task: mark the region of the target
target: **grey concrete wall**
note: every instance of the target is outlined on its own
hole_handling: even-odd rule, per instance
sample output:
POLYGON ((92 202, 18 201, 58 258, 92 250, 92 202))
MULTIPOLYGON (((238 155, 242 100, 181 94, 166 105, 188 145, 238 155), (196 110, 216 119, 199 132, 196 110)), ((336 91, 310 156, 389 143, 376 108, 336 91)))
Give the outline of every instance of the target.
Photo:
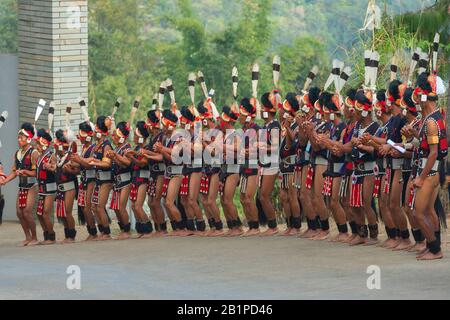
MULTIPOLYGON (((81 110, 77 106, 78 97, 83 97, 87 102, 88 94, 88 36, 87 17, 88 13, 87 0, 18 0, 19 9, 18 20, 19 89, 20 113, 20 122, 33 120, 37 103, 41 98, 55 103, 54 129, 65 127, 64 118, 67 104, 72 104, 71 126, 76 127, 82 118, 81 110)), ((48 104, 38 122, 37 127, 47 127, 48 104)))
MULTIPOLYGON (((0 128, 0 139, 2 143, 0 150, 0 159, 3 164, 5 172, 9 172, 13 163, 13 157, 14 153, 17 148, 17 135, 19 124, 18 86, 18 59, 16 55, 0 54, 0 113, 7 109, 9 116, 2 128, 0 128)), ((18 181, 13 181, 0 189, 5 198, 5 207, 3 217, 3 221, 13 220, 17 220, 15 204, 18 185, 18 181)))

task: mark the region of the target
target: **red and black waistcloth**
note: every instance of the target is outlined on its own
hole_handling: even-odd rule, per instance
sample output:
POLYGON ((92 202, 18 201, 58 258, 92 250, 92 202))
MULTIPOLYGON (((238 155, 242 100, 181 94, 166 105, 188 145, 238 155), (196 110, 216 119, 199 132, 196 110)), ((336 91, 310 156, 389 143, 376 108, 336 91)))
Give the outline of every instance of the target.
POLYGON ((65 172, 63 167, 70 161, 66 154, 62 157, 57 156, 56 177, 57 188, 56 197, 56 216, 60 218, 65 218, 67 214, 65 208, 65 194, 67 191, 76 190, 78 189, 78 181, 77 176, 67 172, 65 172))
MULTIPOLYGON (((98 204, 99 198, 99 192, 101 184, 109 183, 113 182, 112 172, 111 168, 105 169, 95 167, 95 173, 96 177, 95 182, 96 183, 91 200, 93 204, 98 204)), ((106 146, 110 146, 112 148, 110 141, 106 138, 100 145, 96 145, 93 151, 93 158, 101 161, 105 156, 105 150, 106 146)))
MULTIPOLYGON (((327 151, 327 160, 328 158, 327 170, 323 174, 324 178, 324 184, 322 194, 327 197, 331 197, 332 193, 333 183, 334 178, 343 176, 345 173, 345 155, 339 156, 335 156, 329 151, 327 151)), ((330 139, 333 141, 339 141, 341 137, 342 133, 346 127, 346 122, 341 122, 336 125, 332 124, 330 131, 330 139)))
MULTIPOLYGON (((345 161, 344 168, 345 166, 344 173, 341 183, 339 193, 339 197, 342 198, 346 196, 348 188, 351 184, 351 177, 353 174, 353 163, 351 153, 346 153, 344 156, 345 161)), ((346 127, 343 132, 343 145, 347 144, 351 141, 355 127, 356 123, 348 121, 346 127)))
MULTIPOLYGON (((232 159, 228 158, 224 156, 224 163, 221 168, 219 175, 219 195, 223 195, 225 185, 228 178, 232 175, 236 174, 240 174, 241 170, 241 165, 238 164, 238 160, 236 154, 234 154, 232 159), (234 163, 228 163, 232 161, 234 163)), ((224 141, 224 145, 229 145, 234 143, 235 139, 238 135, 236 131, 234 131, 225 136, 224 141)))
MULTIPOLYGON (((315 173, 315 165, 328 165, 327 156, 327 150, 323 149, 318 151, 313 151, 312 146, 310 142, 308 142, 306 149, 310 156, 310 162, 305 183, 305 187, 308 189, 312 189, 315 173)), ((332 126, 331 122, 319 121, 315 118, 313 118, 312 121, 315 125, 314 131, 318 133, 318 134, 322 134, 330 131, 332 126)))
MULTIPOLYGON (((80 166, 80 181, 78 191, 77 204, 81 207, 85 207, 86 205, 86 192, 88 184, 91 183, 95 182, 95 170, 93 169, 87 169, 82 166, 80 166)), ((89 146, 82 151, 81 156, 85 159, 89 158, 90 157, 95 146, 94 144, 90 144, 89 146)))
MULTIPOLYGON (((287 144, 287 137, 283 136, 281 140, 280 151, 280 187, 285 190, 289 189, 290 185, 289 184, 290 177, 294 175, 298 145, 298 139, 293 140, 288 149, 287 144)), ((295 121, 290 127, 291 130, 295 131, 298 126, 295 121)))
MULTIPOLYGON (((388 167, 387 158, 381 155, 375 150, 374 153, 376 157, 376 163, 377 169, 375 173, 375 181, 374 186, 373 197, 378 198, 381 191, 381 184, 383 180, 387 180, 384 185, 385 186, 383 192, 388 193, 390 189, 391 179, 391 169, 392 168, 388 167)), ((378 128, 374 135, 374 136, 379 138, 386 139, 388 135, 388 131, 393 118, 391 116, 383 125, 378 128)))
MULTIPOLYGON (((19 176, 19 201, 18 199, 19 208, 25 208, 27 204, 28 192, 31 188, 35 186, 37 182, 36 177, 31 177, 19 176)), ((25 153, 21 157, 19 154, 19 150, 16 151, 15 156, 15 168, 18 170, 27 170, 29 171, 34 170, 34 166, 32 162, 32 154, 35 149, 30 146, 25 153)))
MULTIPOLYGON (((376 166, 375 159, 375 155, 361 150, 354 146, 352 150, 352 156, 354 168, 351 185, 350 204, 351 207, 363 207, 363 187, 364 177, 374 175, 374 170, 376 166)), ((355 127, 353 135, 357 138, 362 137, 364 133, 368 133, 372 135, 376 132, 379 127, 378 123, 373 122, 363 129, 358 121, 355 127)))
POLYGON ((240 193, 246 193, 248 182, 248 177, 258 175, 258 148, 253 147, 253 144, 258 142, 258 134, 260 129, 261 129, 259 125, 253 122, 247 125, 249 126, 243 128, 244 134, 244 147, 247 152, 248 149, 248 153, 244 157, 244 162, 240 168, 240 193), (249 145, 252 144, 252 146, 249 145))
MULTIPOLYGON (((148 185, 148 194, 151 198, 156 196, 156 192, 157 180, 159 176, 164 176, 165 172, 165 165, 164 161, 159 161, 149 160, 150 174, 148 185)), ((164 137, 164 132, 160 132, 151 138, 149 144, 145 146, 145 149, 152 151, 154 146, 157 142, 163 143, 164 137)))
MULTIPOLYGON (((125 167, 122 166, 114 160, 112 162, 111 169, 113 176, 114 183, 112 196, 110 204, 110 209, 115 210, 120 210, 120 193, 123 188, 131 184, 131 166, 125 167)), ((131 145, 128 143, 124 143, 116 148, 115 151, 119 156, 124 156, 125 152, 131 149, 131 145)))
MULTIPOLYGON (((150 177, 150 167, 148 164, 143 167, 138 166, 134 161, 132 167, 132 185, 130 195, 130 200, 134 202, 137 198, 138 190, 141 185, 146 185, 148 191, 148 185, 150 177)), ((144 159, 144 156, 138 155, 133 158, 139 161, 144 159)), ((138 152, 142 147, 136 146, 134 151, 138 152)), ((150 150, 148 145, 143 149, 150 150)))
MULTIPOLYGON (((165 170, 164 181, 162 191, 162 196, 165 197, 167 196, 167 191, 169 183, 171 178, 179 176, 183 176, 183 165, 177 165, 170 160, 166 158, 164 159, 165 165, 165 170)), ((170 138, 168 138, 164 143, 167 148, 172 149, 174 148, 178 141, 170 138)))
POLYGON ((268 123, 263 126, 262 130, 265 130, 265 136, 259 134, 260 141, 266 142, 267 146, 267 156, 270 157, 269 159, 264 159, 262 153, 260 157, 259 166, 263 168, 274 168, 279 166, 275 165, 270 162, 271 155, 271 149, 272 145, 279 146, 281 137, 281 126, 279 122, 275 119, 268 123), (278 138, 277 141, 272 141, 272 138, 278 138))
POLYGON ((38 196, 37 215, 43 215, 44 205, 44 201, 46 196, 51 196, 55 195, 57 190, 56 177, 55 173, 47 170, 44 167, 45 164, 49 163, 53 155, 52 149, 47 149, 38 159, 37 168, 38 196))

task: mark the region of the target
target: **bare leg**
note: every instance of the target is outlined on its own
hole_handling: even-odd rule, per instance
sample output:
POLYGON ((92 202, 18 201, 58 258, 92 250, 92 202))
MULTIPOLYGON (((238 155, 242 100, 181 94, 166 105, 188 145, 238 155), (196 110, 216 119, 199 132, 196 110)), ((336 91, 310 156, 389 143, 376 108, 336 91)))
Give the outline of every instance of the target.
POLYGON ((118 219, 120 223, 121 228, 121 232, 116 239, 121 240, 127 239, 131 237, 129 217, 129 214, 127 210, 127 206, 130 192, 131 188, 131 184, 120 189, 119 194, 119 210, 115 210, 118 219))
POLYGON ((178 196, 182 180, 182 176, 175 176, 170 179, 169 184, 167 190, 167 194, 165 204, 167 209, 170 213, 172 219, 177 225, 179 229, 172 232, 172 235, 177 236, 183 236, 192 235, 192 232, 187 232, 185 228, 182 224, 181 214, 175 204, 175 201, 178 196))
POLYGON ((278 177, 278 174, 266 175, 268 174, 262 176, 261 186, 259 194, 259 199, 263 209, 266 215, 268 220, 268 224, 269 228, 264 232, 260 235, 266 236, 270 236, 274 235, 278 233, 278 229, 276 221, 276 214, 275 209, 272 203, 272 194, 274 189, 275 183, 278 177))
POLYGON ((247 176, 247 185, 245 193, 241 193, 240 198, 241 196, 241 202, 244 208, 246 214, 247 222, 254 226, 244 233, 243 236, 247 237, 248 236, 252 236, 260 234, 259 224, 258 219, 258 210, 255 201, 255 197, 257 189, 258 181, 258 175, 247 176))
POLYGON ((217 205, 216 201, 219 190, 220 183, 219 178, 219 174, 217 173, 210 176, 210 183, 208 196, 207 201, 209 209, 210 207, 210 212, 215 221, 216 227, 213 233, 210 234, 210 236, 220 236, 224 235, 224 233, 221 219, 219 207, 217 205))
POLYGON ((339 200, 339 192, 342 179, 341 177, 333 177, 332 191, 329 208, 333 215, 337 225, 338 225, 339 234, 331 241, 336 242, 344 242, 349 238, 346 220, 346 215, 344 210, 339 200))
MULTIPOLYGON (((88 227, 96 230, 96 226, 94 213, 93 211, 91 199, 95 186, 95 182, 91 182, 87 184, 86 193, 86 197, 85 206, 83 207, 83 211, 86 221, 88 227)), ((97 235, 91 235, 91 234, 86 238, 86 242, 87 241, 95 240, 97 237, 97 235)))
POLYGON ((109 194, 112 188, 112 183, 105 183, 100 186, 99 195, 99 202, 97 206, 96 204, 96 209, 98 220, 101 224, 102 225, 105 232, 98 238, 101 240, 109 240, 111 239, 109 222, 107 215, 106 209, 106 205, 108 200, 109 194))
MULTIPOLYGON (((45 226, 45 230, 49 236, 50 235, 53 239, 54 235, 53 224, 51 220, 51 215, 52 217, 53 212, 55 197, 54 195, 46 195, 44 199, 44 204, 43 213, 41 217, 40 218, 45 226)), ((53 244, 56 242, 53 240, 46 240, 41 243, 45 245, 53 244)))
MULTIPOLYGON (((221 203, 228 221, 232 221, 233 225, 238 221, 238 213, 233 201, 234 196, 237 186, 239 182, 239 174, 233 174, 228 176, 225 182, 224 190, 221 199, 221 203)), ((230 230, 228 231, 227 235, 233 236, 237 236, 243 233, 241 228, 235 226, 230 230)))
POLYGON ((390 194, 389 207, 392 214, 397 227, 403 235, 399 240, 397 244, 404 248, 405 246, 408 247, 411 245, 411 241, 409 239, 409 234, 407 222, 405 214, 401 205, 401 199, 403 187, 403 183, 401 182, 402 176, 402 170, 395 170, 390 194))
POLYGON ((38 239, 37 241, 36 226, 33 216, 33 209, 37 195, 37 187, 34 187, 30 189, 29 188, 27 200, 26 207, 22 209, 23 218, 28 228, 31 237, 29 242, 28 242, 27 246, 31 246, 39 244, 38 239))
POLYGON ((316 236, 320 232, 316 223, 316 214, 312 204, 313 194, 313 190, 306 187, 306 180, 309 167, 307 166, 302 167, 302 171, 300 195, 300 200, 303 206, 303 208, 307 217, 308 223, 308 229, 299 237, 304 238, 310 238, 316 236))
POLYGON ((428 249, 423 253, 417 256, 417 260, 428 260, 441 259, 443 256, 442 250, 434 250, 437 248, 436 243, 436 226, 429 223, 429 222, 434 220, 430 215, 435 214, 434 207, 434 203, 436 199, 439 188, 439 176, 436 175, 426 178, 422 187, 416 190, 415 208, 415 215, 418 223, 427 241, 428 245, 433 247, 433 249, 428 249))
POLYGON ((315 169, 315 173, 313 185, 313 195, 314 207, 320 218, 321 222, 321 228, 319 234, 313 237, 313 239, 318 240, 323 240, 327 238, 329 234, 329 213, 327 208, 325 204, 324 198, 322 193, 324 184, 324 179, 323 174, 326 170, 326 166, 322 165, 316 165, 315 169))

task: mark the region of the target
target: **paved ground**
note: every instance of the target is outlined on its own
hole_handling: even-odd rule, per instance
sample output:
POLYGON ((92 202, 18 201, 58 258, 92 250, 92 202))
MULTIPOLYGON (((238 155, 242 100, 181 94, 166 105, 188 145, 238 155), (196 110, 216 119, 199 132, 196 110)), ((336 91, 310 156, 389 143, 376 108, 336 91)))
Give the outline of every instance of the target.
MULTIPOLYGON (((345 245, 283 237, 261 238, 159 238, 144 240, 115 241, 20 248, 15 245, 21 240, 20 225, 8 223, 0 226, 0 299, 439 299, 450 299, 450 258, 435 262, 416 262, 413 254, 392 252, 380 248, 350 247, 345 245), (81 269, 81 290, 67 290, 66 285, 66 270, 69 265, 78 265, 81 269), (368 290, 366 283, 369 276, 366 272, 369 265, 378 265, 381 269, 381 290, 368 290)), ((446 251, 446 256, 450 257, 450 252, 446 251)))

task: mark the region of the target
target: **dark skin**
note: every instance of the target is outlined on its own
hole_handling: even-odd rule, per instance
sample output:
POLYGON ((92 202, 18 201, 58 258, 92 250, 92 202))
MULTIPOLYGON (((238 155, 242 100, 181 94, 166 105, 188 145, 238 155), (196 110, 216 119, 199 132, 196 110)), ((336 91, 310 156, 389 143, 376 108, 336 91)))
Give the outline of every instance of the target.
MULTIPOLYGON (((142 223, 148 223, 149 219, 143 208, 143 202, 144 204, 147 188, 147 184, 143 184, 138 187, 137 197, 136 201, 132 201, 132 205, 131 206, 136 219, 138 221, 142 223)), ((125 157, 132 163, 136 165, 141 168, 145 167, 148 163, 148 159, 144 157, 140 158, 140 153, 130 149, 125 153, 125 157)), ((136 133, 133 140, 134 144, 142 150, 145 143, 145 139, 140 144, 139 137, 136 133)), ((142 235, 141 238, 151 237, 153 235, 149 234, 147 235, 142 235)))
MULTIPOLYGON (((82 209, 86 220, 87 225, 92 228, 95 227, 95 219, 92 210, 92 205, 90 200, 92 196, 93 190, 95 186, 95 182, 90 182, 87 186, 86 191, 85 200, 85 205, 82 209)), ((71 162, 76 163, 81 167, 87 170, 93 169, 93 166, 89 164, 89 159, 82 157, 79 154, 75 153, 71 154, 69 158, 71 162)), ((93 142, 87 141, 86 137, 82 137, 80 134, 79 139, 82 145, 83 145, 82 154, 84 154, 88 148, 92 145, 93 142)), ((89 235, 86 241, 94 240, 98 237, 89 235)))
MULTIPOLYGON (((50 234, 54 234, 53 228, 53 224, 51 220, 51 216, 53 212, 53 204, 55 200, 55 195, 44 195, 43 211, 42 215, 38 215, 39 221, 44 232, 48 232, 50 234)), ((37 147, 38 150, 42 155, 45 151, 44 146, 39 143, 38 142, 37 147)), ((54 154, 52 154, 49 160, 48 160, 50 164, 56 164, 56 158, 54 154)), ((46 240, 41 243, 45 245, 54 244, 54 241, 46 240)), ((46 168, 47 164, 45 163, 42 167, 46 168)))
MULTIPOLYGON (((16 201, 17 215, 18 217, 25 235, 25 239, 21 245, 24 246, 32 246, 38 244, 36 232, 36 226, 32 214, 34 204, 37 194, 37 188, 35 187, 29 189, 28 194, 27 203, 25 208, 19 208, 18 196, 16 201)), ((13 159, 13 165, 11 173, 3 177, 1 184, 2 186, 13 180, 19 176, 32 177, 36 177, 36 170, 17 170, 15 164, 15 159, 13 159)), ((27 141, 27 137, 22 134, 18 134, 18 143, 23 155, 30 147, 31 149, 30 141, 27 141)), ((39 154, 37 150, 34 150, 31 156, 31 160, 35 167, 36 167, 39 154)))
MULTIPOLYGON (((175 204, 175 201, 178 195, 179 189, 181 185, 182 176, 173 176, 170 180, 167 190, 167 194, 165 200, 165 205, 170 216, 171 220, 172 220, 178 223, 181 221, 181 214, 175 204)), ((161 161, 164 158, 172 162, 172 148, 168 148, 164 146, 161 142, 157 142, 154 146, 154 151, 160 154, 163 158, 160 160, 159 159, 156 161, 161 161)), ((193 234, 184 229, 180 230, 172 231, 171 235, 178 236, 187 236, 193 234)), ((165 125, 164 130, 167 137, 171 137, 174 130, 170 130, 165 125)))
MULTIPOLYGON (((99 203, 93 205, 93 210, 96 215, 98 223, 105 227, 109 227, 109 222, 107 216, 106 209, 106 202, 107 204, 109 194, 112 188, 112 183, 104 183, 100 186, 99 193, 99 203)), ((111 169, 111 160, 108 158, 102 160, 91 157, 88 160, 89 165, 94 166, 98 168, 105 169, 111 169)), ((93 153, 99 150, 106 137, 105 135, 101 135, 101 137, 97 138, 97 144, 93 153)), ((103 234, 97 239, 102 240, 106 240, 111 239, 110 235, 103 234)), ((104 155, 105 155, 112 150, 108 144, 104 149, 104 155)))
MULTIPOLYGON (((66 216, 63 220, 64 228, 75 229, 75 221, 72 214, 74 199, 75 199, 76 189, 64 192, 64 201, 66 216)), ((79 174, 79 165, 70 161, 63 165, 62 169, 64 173, 75 175, 79 174)), ((66 143, 61 151, 58 147, 56 153, 61 159, 68 151, 69 147, 66 143)), ((49 165, 47 169, 51 171, 56 171, 57 167, 56 163, 53 165, 49 165)), ((67 238, 62 241, 63 244, 68 243, 73 243, 75 239, 67 238)), ((69 160, 71 155, 68 155, 69 160)))
MULTIPOLYGON (((376 224, 376 217, 375 213, 371 207, 371 201, 374 183, 374 176, 368 176, 364 178, 363 195, 363 207, 357 208, 353 208, 355 215, 355 220, 358 225, 366 225, 366 216, 369 224, 376 224)), ((333 147, 332 151, 334 154, 341 155, 345 153, 351 153, 353 146, 355 146, 359 149, 370 153, 374 153, 374 148, 370 146, 366 146, 362 144, 361 138, 353 137, 349 143, 342 145, 337 145, 333 147)), ((362 128, 365 128, 373 122, 370 114, 366 117, 362 117, 361 111, 355 110, 355 120, 360 122, 362 128)), ((367 244, 373 244, 367 239, 362 239, 358 234, 350 243, 350 245, 367 244)))

